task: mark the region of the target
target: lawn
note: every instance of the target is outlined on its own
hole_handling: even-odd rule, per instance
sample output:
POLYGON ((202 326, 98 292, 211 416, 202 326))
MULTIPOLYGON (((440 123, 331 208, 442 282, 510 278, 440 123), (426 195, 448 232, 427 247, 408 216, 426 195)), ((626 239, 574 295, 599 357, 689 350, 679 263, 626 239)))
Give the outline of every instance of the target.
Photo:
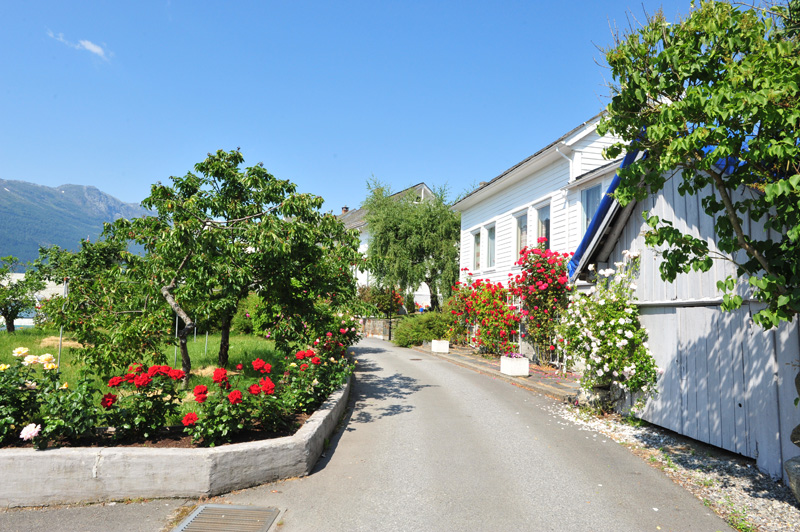
MULTIPOLYGON (((244 368, 243 373, 244 378, 256 378, 261 376, 252 369, 251 362, 258 357, 273 365, 272 378, 277 381, 283 371, 284 359, 274 348, 274 342, 251 335, 240 335, 232 334, 230 338, 229 361, 228 368, 233 370, 232 375, 236 374, 236 364, 242 364, 244 368)), ((184 404, 179 418, 172 421, 176 422, 194 406, 191 393, 194 386, 202 383, 212 388, 211 368, 216 368, 220 342, 220 334, 208 334, 206 348, 206 334, 189 337, 188 345, 192 366, 192 375, 187 389, 188 399, 184 404)), ((12 356, 12 351, 18 347, 27 347, 32 355, 38 356, 49 353, 58 358, 58 330, 38 328, 26 328, 9 334, 4 331, 0 332, 0 363, 15 364, 19 361, 12 356)), ((74 343, 65 337, 61 357, 60 369, 62 382, 77 382, 79 377, 80 363, 73 350, 74 343)), ((166 364, 180 368, 180 353, 177 354, 177 365, 175 347, 169 346, 164 351, 166 364)), ((97 386, 101 391, 100 395, 107 392, 106 383, 97 379, 97 386)))

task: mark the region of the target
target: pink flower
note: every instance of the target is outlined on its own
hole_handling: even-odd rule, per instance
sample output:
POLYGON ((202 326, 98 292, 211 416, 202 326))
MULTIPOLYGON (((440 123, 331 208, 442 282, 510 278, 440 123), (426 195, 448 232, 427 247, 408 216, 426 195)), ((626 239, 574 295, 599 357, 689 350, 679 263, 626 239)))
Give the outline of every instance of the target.
POLYGON ((20 438, 26 441, 29 441, 38 436, 41 430, 41 425, 31 423, 23 428, 20 434, 20 438))

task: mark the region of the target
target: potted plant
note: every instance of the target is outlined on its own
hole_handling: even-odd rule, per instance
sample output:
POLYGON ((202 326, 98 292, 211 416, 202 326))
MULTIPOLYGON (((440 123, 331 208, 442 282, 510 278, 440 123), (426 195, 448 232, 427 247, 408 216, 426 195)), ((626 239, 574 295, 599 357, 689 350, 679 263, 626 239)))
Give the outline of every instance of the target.
POLYGON ((512 352, 501 356, 501 365, 500 369, 501 373, 511 376, 529 376, 529 360, 522 353, 512 352))

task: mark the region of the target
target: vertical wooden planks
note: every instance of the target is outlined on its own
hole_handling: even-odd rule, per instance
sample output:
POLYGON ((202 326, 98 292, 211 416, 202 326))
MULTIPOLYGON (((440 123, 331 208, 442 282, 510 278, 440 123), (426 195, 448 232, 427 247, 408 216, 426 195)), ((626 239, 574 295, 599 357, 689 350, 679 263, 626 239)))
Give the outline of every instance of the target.
POLYGON ((719 352, 720 394, 721 447, 732 451, 736 451, 736 417, 735 412, 736 408, 735 373, 733 368, 735 347, 733 343, 733 338, 735 317, 733 313, 724 313, 720 310, 718 314, 719 334, 718 340, 720 348, 719 352))
POLYGON ((696 341, 697 331, 692 321, 693 308, 678 308, 679 324, 678 333, 679 337, 678 344, 678 355, 680 362, 680 388, 682 423, 682 433, 697 440, 697 418, 696 381, 694 363, 696 356, 696 341))
POLYGON ((696 307, 692 309, 692 323, 698 332, 694 337, 694 379, 693 383, 696 397, 697 439, 704 442, 710 442, 710 429, 709 425, 710 415, 710 393, 718 393, 717 389, 710 388, 710 374, 707 350, 707 340, 710 334, 711 320, 714 310, 707 307, 696 307))
POLYGON ((777 395, 780 430, 781 460, 785 461, 796 456, 800 456, 800 449, 790 441, 790 435, 793 429, 800 424, 800 406, 795 406, 795 401, 798 397, 795 381, 797 375, 800 370, 800 325, 797 318, 790 323, 781 323, 775 332, 776 343, 777 395))
POLYGON ((658 385, 659 394, 648 402, 647 406, 642 414, 643 419, 675 431, 681 431, 681 421, 679 387, 680 381, 678 364, 676 359, 677 349, 677 324, 675 308, 667 308, 647 307, 640 310, 640 319, 649 335, 649 346, 658 367, 663 369, 664 373, 659 380, 658 385))
POLYGON ((706 317, 707 336, 706 334, 707 372, 708 418, 709 438, 708 442, 719 447, 723 447, 722 409, 723 384, 721 378, 723 360, 723 339, 720 320, 722 311, 716 307, 711 307, 706 317))

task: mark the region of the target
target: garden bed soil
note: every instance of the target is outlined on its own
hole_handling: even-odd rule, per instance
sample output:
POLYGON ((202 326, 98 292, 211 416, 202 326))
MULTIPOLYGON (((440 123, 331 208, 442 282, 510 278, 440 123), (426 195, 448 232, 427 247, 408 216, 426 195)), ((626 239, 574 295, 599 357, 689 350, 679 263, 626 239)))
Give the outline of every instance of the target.
MULTIPOLYGON (((115 440, 113 436, 113 429, 105 431, 94 438, 82 440, 74 445, 68 445, 56 443, 51 443, 47 448, 70 447, 119 447, 124 448, 129 447, 170 448, 193 448, 204 447, 202 441, 198 444, 194 444, 190 435, 185 434, 183 426, 172 426, 164 429, 158 434, 148 438, 132 438, 120 440, 115 440)), ((301 428, 310 415, 302 413, 295 416, 290 426, 279 431, 256 428, 242 431, 234 435, 230 443, 232 444, 273 439, 292 435, 301 428)), ((0 447, 0 448, 33 449, 33 442, 20 440, 0 447)))

